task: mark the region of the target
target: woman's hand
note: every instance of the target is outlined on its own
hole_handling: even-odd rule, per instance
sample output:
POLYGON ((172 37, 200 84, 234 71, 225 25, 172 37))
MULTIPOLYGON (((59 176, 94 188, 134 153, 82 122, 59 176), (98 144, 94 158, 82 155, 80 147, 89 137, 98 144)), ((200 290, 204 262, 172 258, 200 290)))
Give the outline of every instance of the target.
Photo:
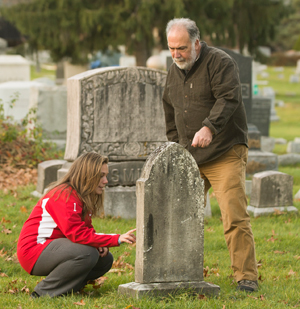
POLYGON ((119 239, 121 243, 127 242, 126 243, 132 244, 136 242, 136 236, 132 233, 136 231, 136 229, 132 229, 134 230, 131 230, 124 234, 120 235, 120 238, 119 239))
POLYGON ((107 254, 109 253, 109 248, 107 247, 99 247, 98 249, 100 257, 104 257, 108 255, 107 254))

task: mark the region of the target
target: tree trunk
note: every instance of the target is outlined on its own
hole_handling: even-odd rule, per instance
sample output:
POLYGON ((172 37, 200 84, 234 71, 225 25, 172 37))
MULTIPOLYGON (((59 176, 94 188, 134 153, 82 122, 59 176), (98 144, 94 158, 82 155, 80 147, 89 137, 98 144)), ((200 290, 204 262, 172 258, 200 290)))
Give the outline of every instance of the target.
POLYGON ((144 40, 140 42, 135 42, 135 49, 134 54, 136 58, 136 65, 139 66, 146 66, 146 62, 149 57, 151 56, 151 52, 146 41, 144 40))

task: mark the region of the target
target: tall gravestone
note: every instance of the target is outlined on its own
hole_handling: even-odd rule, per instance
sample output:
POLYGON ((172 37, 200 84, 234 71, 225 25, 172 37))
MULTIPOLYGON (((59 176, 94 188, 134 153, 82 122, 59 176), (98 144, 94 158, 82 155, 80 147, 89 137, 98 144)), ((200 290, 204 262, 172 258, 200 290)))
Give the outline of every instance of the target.
POLYGON ((198 166, 191 154, 177 143, 168 142, 155 150, 149 157, 144 166, 141 177, 137 182, 137 232, 135 274, 135 282, 119 285, 119 292, 138 298, 147 293, 151 295, 166 295, 172 292, 189 289, 202 294, 218 294, 219 290, 218 286, 203 281, 204 225, 204 184, 201 178, 198 166))
POLYGON ((247 117, 248 127, 248 146, 249 144, 248 161, 246 171, 247 174, 254 174, 262 171, 269 170, 277 170, 278 166, 278 158, 275 154, 268 152, 263 152, 261 149, 261 134, 257 128, 254 124, 257 121, 252 117, 257 114, 253 114, 253 106, 252 83, 252 58, 244 56, 231 50, 224 48, 220 48, 232 57, 236 61, 239 68, 239 74, 240 78, 243 102, 244 102, 247 117))
POLYGON ((73 161, 81 154, 88 151, 95 151, 109 157, 110 162, 109 166, 110 170, 104 208, 107 215, 121 216, 125 218, 135 217, 135 206, 136 202, 135 191, 135 184, 140 175, 144 163, 149 154, 160 145, 167 141, 165 130, 164 112, 162 105, 162 96, 166 78, 167 72, 139 67, 134 68, 128 67, 107 67, 88 71, 68 79, 67 90, 68 94, 67 131, 67 139, 65 155, 65 160, 73 161))

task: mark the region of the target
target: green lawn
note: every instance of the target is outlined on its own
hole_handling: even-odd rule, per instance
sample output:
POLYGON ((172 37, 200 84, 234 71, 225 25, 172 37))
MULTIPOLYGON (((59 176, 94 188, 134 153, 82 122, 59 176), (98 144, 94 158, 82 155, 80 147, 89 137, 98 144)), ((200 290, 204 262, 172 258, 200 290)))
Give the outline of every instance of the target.
MULTIPOLYGON (((119 247, 110 249, 116 259, 120 261, 113 272, 107 274, 105 282, 100 289, 95 289, 90 284, 85 290, 85 295, 78 294, 59 298, 30 299, 29 296, 40 277, 29 276, 18 264, 16 258, 16 243, 23 223, 38 200, 29 195, 34 189, 34 185, 11 192, 0 192, 0 216, 1 220, 0 253, 0 308, 73 308, 80 306, 87 308, 198 308, 290 308, 300 305, 299 285, 300 265, 300 250, 298 245, 300 240, 300 215, 291 213, 277 214, 265 217, 252 218, 252 224, 256 245, 256 254, 259 267, 260 287, 259 291, 251 294, 235 291, 236 285, 233 280, 229 257, 223 235, 219 209, 215 198, 211 199, 213 217, 205 219, 204 266, 208 271, 204 281, 215 283, 221 287, 220 296, 213 298, 202 298, 184 292, 175 296, 170 295, 162 298, 153 298, 145 297, 139 300, 132 299, 117 293, 118 285, 134 281, 134 271, 130 266, 134 266, 135 258, 135 247, 126 244, 119 247)), ((104 219, 94 219, 95 229, 100 231, 123 233, 135 226, 135 220, 126 220, 118 218, 106 218, 104 219)), ((300 211, 300 203, 295 201, 295 205, 300 211)))

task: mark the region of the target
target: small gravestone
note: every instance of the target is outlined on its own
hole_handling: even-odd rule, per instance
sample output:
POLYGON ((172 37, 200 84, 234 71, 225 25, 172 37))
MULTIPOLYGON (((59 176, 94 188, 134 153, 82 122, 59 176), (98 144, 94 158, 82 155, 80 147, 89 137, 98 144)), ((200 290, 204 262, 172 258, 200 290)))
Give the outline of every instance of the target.
POLYGON ((172 142, 168 142, 155 150, 149 157, 144 166, 141 177, 137 182, 137 233, 135 275, 135 282, 119 285, 119 293, 139 298, 146 294, 156 296, 163 295, 182 290, 192 290, 197 293, 218 295, 219 286, 203 281, 204 225, 204 184, 197 165, 191 154, 181 146, 172 142))
POLYGON ((41 195, 45 193, 44 189, 45 190, 49 184, 57 180, 57 172, 63 165, 67 161, 63 160, 49 160, 38 164, 38 178, 36 190, 30 194, 40 197, 41 195))
POLYGON ((300 143, 299 139, 295 138, 295 140, 293 141, 288 142, 287 149, 287 153, 300 153, 300 143))
POLYGON ((253 213, 254 217, 267 214, 273 213, 277 211, 298 211, 296 207, 292 206, 293 204, 293 177, 287 174, 282 173, 277 171, 266 171, 253 175, 252 184, 252 188, 250 200, 250 204, 247 208, 248 212, 253 213))

